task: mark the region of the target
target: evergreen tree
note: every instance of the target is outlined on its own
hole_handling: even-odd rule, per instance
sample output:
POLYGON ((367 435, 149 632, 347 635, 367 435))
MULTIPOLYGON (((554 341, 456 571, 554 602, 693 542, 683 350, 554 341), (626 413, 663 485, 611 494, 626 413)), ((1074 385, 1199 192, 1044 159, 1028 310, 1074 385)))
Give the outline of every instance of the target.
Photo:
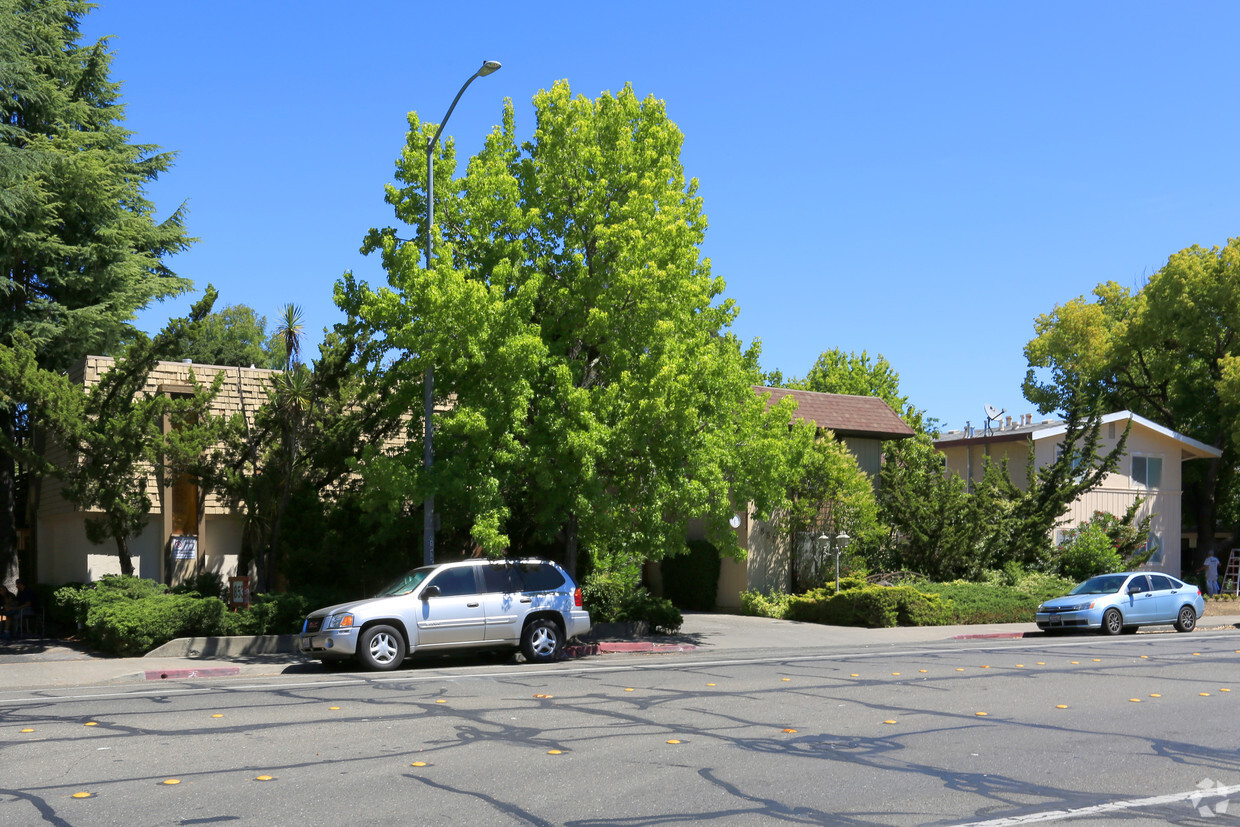
MULTIPOLYGON (((159 221, 144 186, 170 167, 172 156, 151 145, 135 143, 124 125, 119 83, 109 77, 111 57, 106 40, 80 45, 79 22, 92 6, 81 0, 0 0, 0 206, 0 345, 29 344, 40 368, 61 371, 89 352, 105 353, 132 336, 134 312, 152 302, 185 292, 191 284, 168 269, 164 259, 192 244, 183 227, 184 205, 159 221)), ((18 469, 11 454, 0 455, 0 571, 13 560, 16 548, 18 469)), ((0 440, 32 448, 22 399, 0 395, 0 440)), ((28 508, 37 508, 37 495, 31 493, 28 508)))

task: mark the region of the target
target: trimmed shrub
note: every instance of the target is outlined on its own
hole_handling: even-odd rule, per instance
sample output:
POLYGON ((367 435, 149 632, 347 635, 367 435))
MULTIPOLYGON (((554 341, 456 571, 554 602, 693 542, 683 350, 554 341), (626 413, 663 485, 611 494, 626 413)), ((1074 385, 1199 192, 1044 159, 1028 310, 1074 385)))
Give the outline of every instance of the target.
POLYGON ((740 594, 741 608, 741 614, 748 616, 767 617, 781 619, 786 617, 787 608, 792 596, 784 592, 772 591, 768 594, 757 590, 748 590, 740 594))
POLYGON ((687 541, 688 552, 664 557, 660 563, 663 576, 663 595, 675 605, 683 609, 698 611, 710 611, 715 608, 721 562, 718 551, 713 544, 703 540, 687 541))
POLYGON ((867 586, 841 591, 833 596, 828 589, 819 589, 790 598, 786 614, 787 619, 832 625, 859 626, 874 628, 901 626, 942 625, 949 623, 950 613, 938 595, 924 594, 909 586, 884 587, 880 586, 867 586))
POLYGON ((678 632, 683 622, 681 612, 668 600, 654 596, 643 588, 629 597, 621 608, 618 620, 624 622, 645 621, 653 634, 674 634, 678 632))
POLYGON ((1063 576, 1075 581, 1081 581, 1100 574, 1123 571, 1124 562, 1112 539, 1100 525, 1091 522, 1070 533, 1068 541, 1059 548, 1058 567, 1063 576))
POLYGON ((100 648, 124 657, 141 655, 171 640, 181 637, 218 635, 225 631, 225 605, 220 599, 163 593, 136 600, 110 600, 91 607, 88 613, 85 626, 88 639, 100 648))

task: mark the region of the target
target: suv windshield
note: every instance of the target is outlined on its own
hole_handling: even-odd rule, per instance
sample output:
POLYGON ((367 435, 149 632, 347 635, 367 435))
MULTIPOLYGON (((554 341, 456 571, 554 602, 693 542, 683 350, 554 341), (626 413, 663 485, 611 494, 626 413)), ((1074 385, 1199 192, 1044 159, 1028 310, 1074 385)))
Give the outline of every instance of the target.
POLYGON ((418 587, 435 569, 435 567, 422 567, 410 571, 399 577, 377 592, 375 596, 395 596, 408 594, 418 587))

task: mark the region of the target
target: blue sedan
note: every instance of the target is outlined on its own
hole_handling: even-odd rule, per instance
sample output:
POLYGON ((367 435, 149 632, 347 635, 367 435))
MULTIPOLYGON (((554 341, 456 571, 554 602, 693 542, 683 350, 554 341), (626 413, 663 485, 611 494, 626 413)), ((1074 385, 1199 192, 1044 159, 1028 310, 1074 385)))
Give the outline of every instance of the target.
POLYGON ((1073 588, 1068 595, 1047 601, 1037 608, 1036 622, 1040 629, 1051 632, 1073 629, 1096 629, 1111 635, 1134 632, 1142 625, 1173 624, 1178 632, 1191 632, 1204 611, 1204 600, 1199 589, 1168 575, 1154 572, 1129 572, 1095 576, 1073 588))

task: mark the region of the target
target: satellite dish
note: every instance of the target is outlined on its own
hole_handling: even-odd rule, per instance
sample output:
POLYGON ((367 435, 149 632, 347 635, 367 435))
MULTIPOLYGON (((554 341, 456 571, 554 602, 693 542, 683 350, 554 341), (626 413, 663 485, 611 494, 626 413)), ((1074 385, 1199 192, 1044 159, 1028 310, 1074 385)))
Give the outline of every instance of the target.
POLYGON ((996 410, 994 406, 989 404, 985 404, 984 409, 986 416, 986 422, 984 426, 984 435, 988 436, 993 433, 992 422, 997 422, 1002 414, 1004 414, 1006 409, 996 410))

